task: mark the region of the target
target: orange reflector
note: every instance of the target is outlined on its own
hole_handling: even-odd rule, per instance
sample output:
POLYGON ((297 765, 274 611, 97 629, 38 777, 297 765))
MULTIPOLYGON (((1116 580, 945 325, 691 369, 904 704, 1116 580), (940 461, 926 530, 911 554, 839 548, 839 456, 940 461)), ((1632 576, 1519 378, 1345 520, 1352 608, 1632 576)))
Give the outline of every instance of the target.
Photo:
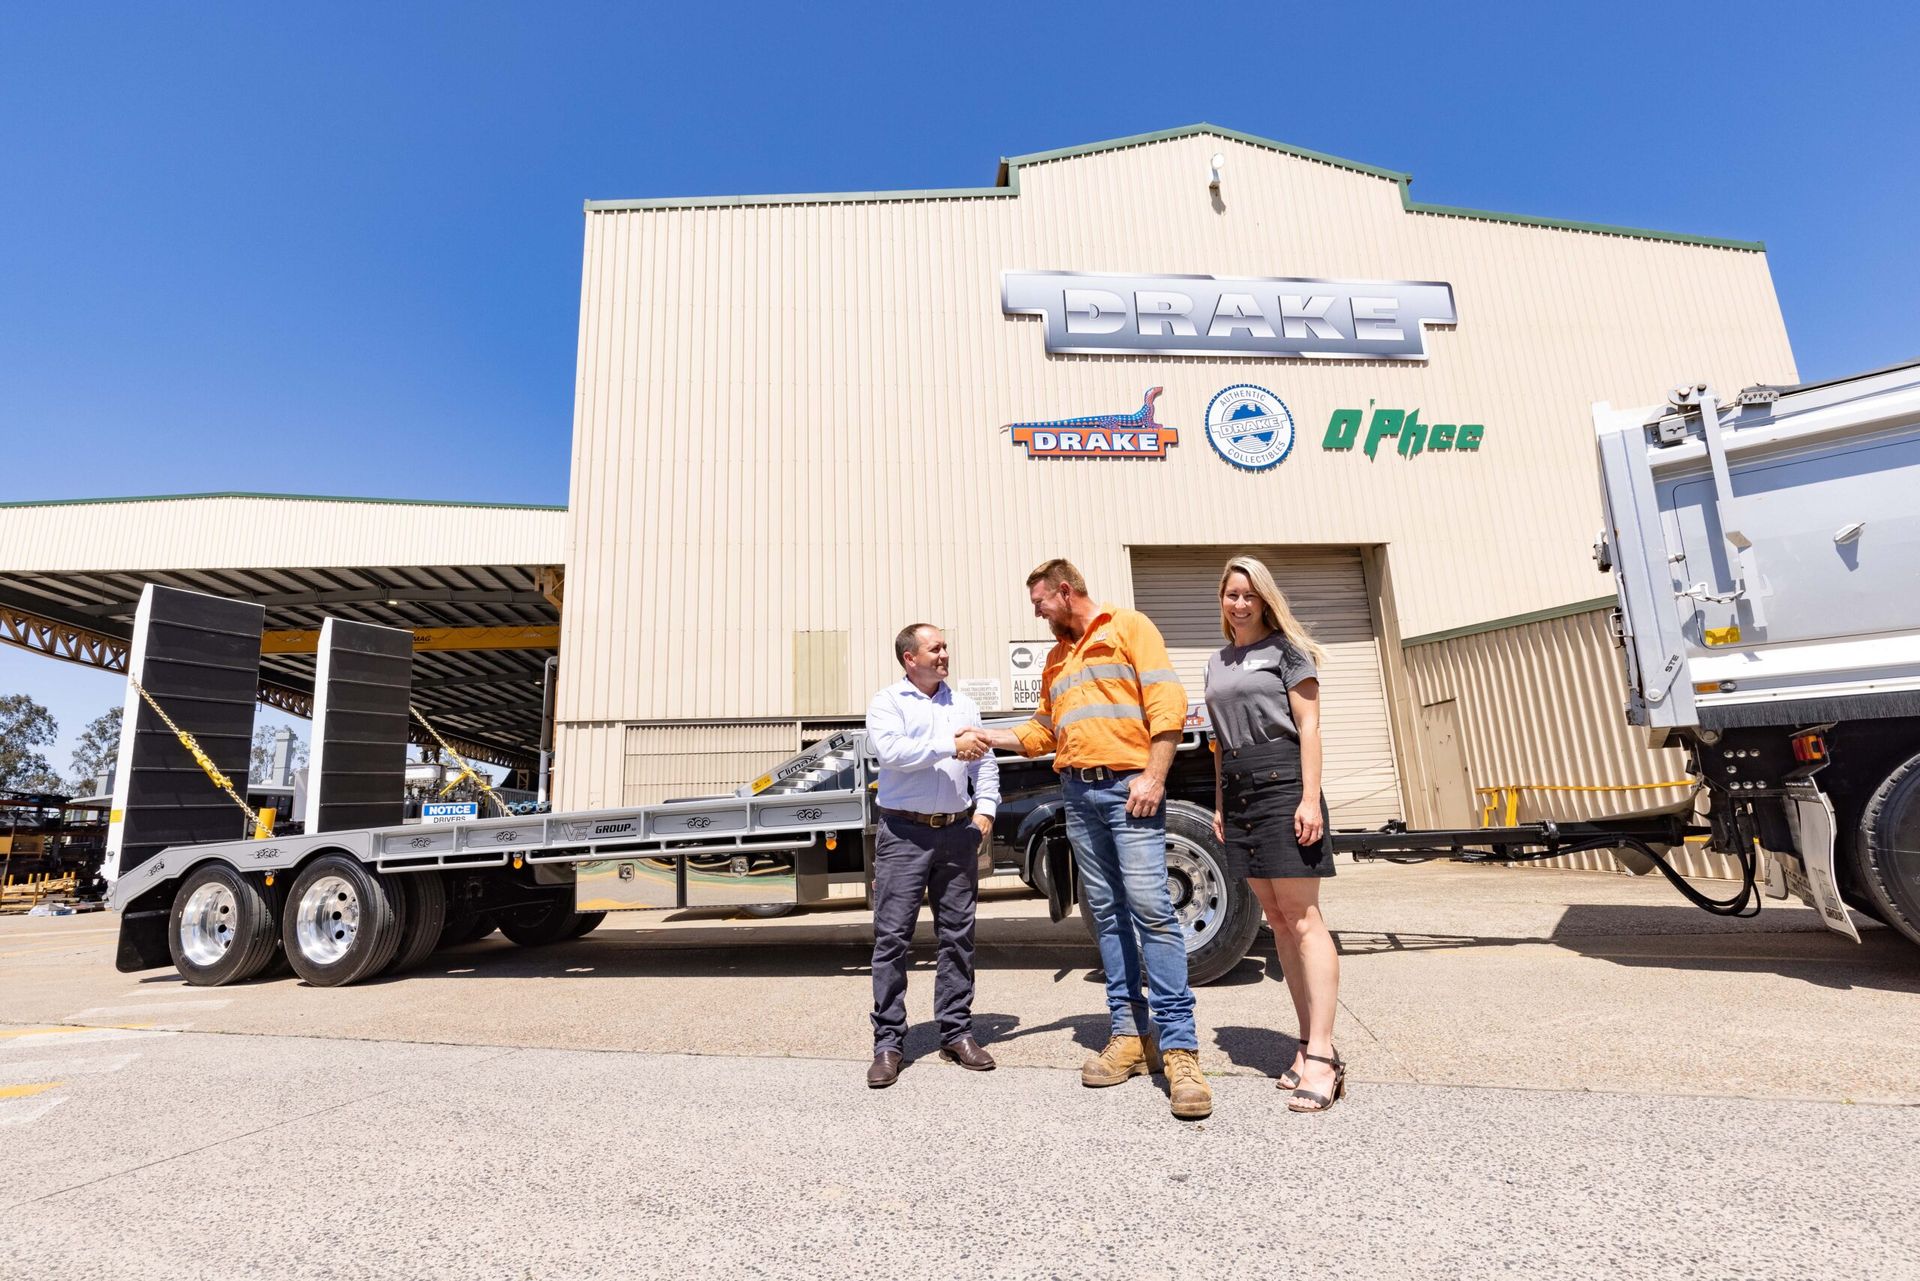
POLYGON ((515 855, 512 861, 512 865, 516 870, 521 868, 523 865, 523 857, 515 855))
POLYGON ((264 884, 270 887, 274 884, 274 875, 271 871, 265 875, 264 884))
POLYGON ((830 851, 837 849, 837 835, 833 834, 829 834, 825 840, 825 847, 830 851))
POLYGON ((1796 760, 1802 762, 1824 761, 1827 757, 1824 738, 1815 732, 1795 736, 1792 740, 1792 748, 1796 760))
POLYGON ((1720 688, 1719 682, 1714 682, 1697 682, 1693 684, 1693 690, 1697 693, 1718 693, 1720 688))

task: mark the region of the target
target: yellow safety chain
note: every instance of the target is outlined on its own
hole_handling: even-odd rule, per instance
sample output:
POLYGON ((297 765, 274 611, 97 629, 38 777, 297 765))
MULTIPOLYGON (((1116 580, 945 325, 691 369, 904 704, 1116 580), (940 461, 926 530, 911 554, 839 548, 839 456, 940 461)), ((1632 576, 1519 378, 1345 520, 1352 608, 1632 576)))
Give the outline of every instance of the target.
POLYGON ((498 807, 503 816, 511 816, 511 811, 506 802, 497 795, 484 775, 478 772, 453 749, 417 708, 410 705, 411 713, 429 733, 442 750, 460 767, 461 772, 448 787, 448 791, 463 778, 472 777, 488 798, 498 807))
POLYGON ((271 834, 270 830, 263 833, 261 818, 238 793, 230 779, 219 769, 190 733, 181 729, 137 680, 130 675, 128 682, 192 756, 213 783, 228 796, 246 816, 255 839, 264 839, 271 834))
POLYGON ((1698 781, 1692 778, 1683 780, 1626 785, 1512 784, 1485 786, 1474 789, 1484 798, 1482 813, 1482 827, 1491 826, 1494 811, 1501 805, 1504 797, 1506 826, 1517 826, 1520 795, 1523 791, 1552 791, 1606 793, 1665 789, 1696 786, 1698 781))

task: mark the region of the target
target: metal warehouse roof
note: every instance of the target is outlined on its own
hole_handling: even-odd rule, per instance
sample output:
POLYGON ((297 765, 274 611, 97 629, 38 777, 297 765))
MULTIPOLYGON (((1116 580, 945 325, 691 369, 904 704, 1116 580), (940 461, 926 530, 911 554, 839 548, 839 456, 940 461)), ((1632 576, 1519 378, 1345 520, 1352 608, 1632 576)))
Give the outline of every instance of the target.
POLYGON ((122 671, 141 587, 149 581, 259 603, 267 608, 261 698, 294 714, 310 715, 315 633, 326 615, 415 630, 414 703, 457 748, 497 765, 528 766, 539 749, 543 662, 557 651, 565 508, 258 494, 223 493, 0 505, 0 640, 82 664, 122 671))

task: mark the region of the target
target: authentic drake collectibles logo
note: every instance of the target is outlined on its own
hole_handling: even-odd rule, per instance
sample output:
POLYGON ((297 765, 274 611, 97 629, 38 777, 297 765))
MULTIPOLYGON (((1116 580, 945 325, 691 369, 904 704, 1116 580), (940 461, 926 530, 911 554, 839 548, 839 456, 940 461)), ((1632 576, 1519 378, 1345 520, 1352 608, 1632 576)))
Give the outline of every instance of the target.
POLYGON ((1425 360, 1424 327, 1458 323, 1451 285, 1443 282, 1327 280, 1306 278, 1218 278, 1206 275, 1133 276, 1041 271, 1003 272, 1003 313, 1042 315, 1049 353, 1290 357, 1425 360))
POLYGON ((1166 449, 1179 441, 1179 430, 1158 423, 1154 416, 1154 403, 1163 390, 1158 386, 1147 389, 1141 408, 1130 414, 1110 414, 1040 422, 1008 424, 1002 429, 1010 431, 1013 442, 1025 445, 1030 458, 1164 458, 1166 449))
POLYGON ((1292 416, 1284 403, 1269 390, 1250 384, 1237 384, 1221 390, 1208 405, 1205 422, 1208 439, 1220 456, 1238 468, 1257 471, 1269 469, 1284 460, 1292 448, 1295 433, 1292 416))

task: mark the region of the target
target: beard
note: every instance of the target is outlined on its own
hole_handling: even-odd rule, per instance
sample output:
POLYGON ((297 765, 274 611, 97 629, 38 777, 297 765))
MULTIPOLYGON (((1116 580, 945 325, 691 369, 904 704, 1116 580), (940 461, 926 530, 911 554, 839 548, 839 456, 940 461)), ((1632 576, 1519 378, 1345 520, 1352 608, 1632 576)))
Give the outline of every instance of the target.
POLYGON ((1048 620, 1049 628, 1056 639, 1070 642, 1077 639, 1076 635, 1067 623, 1048 620))

